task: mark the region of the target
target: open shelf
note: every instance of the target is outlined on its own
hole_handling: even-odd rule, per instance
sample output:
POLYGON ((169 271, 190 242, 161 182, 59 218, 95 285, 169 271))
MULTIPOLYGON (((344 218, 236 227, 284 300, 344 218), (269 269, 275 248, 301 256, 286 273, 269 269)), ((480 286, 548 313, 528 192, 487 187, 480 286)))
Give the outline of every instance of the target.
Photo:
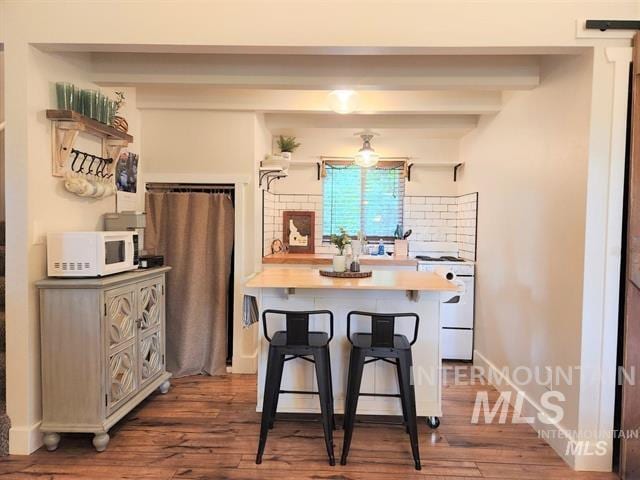
POLYGON ((407 180, 411 182, 411 169, 417 167, 425 167, 438 168, 447 167, 453 169, 453 181, 456 183, 458 175, 458 169, 464 165, 464 162, 454 161, 456 162, 413 162, 408 164, 407 173, 407 180))
POLYGON ((53 122, 52 135, 52 175, 60 177, 64 175, 67 160, 73 149, 74 144, 80 131, 99 137, 102 141, 103 158, 115 160, 108 163, 113 166, 119 157, 121 151, 134 141, 133 136, 71 110, 48 109, 45 116, 53 122))
POLYGON ((124 140, 130 143, 133 142, 133 137, 127 133, 119 131, 111 126, 102 123, 71 110, 65 110, 51 109, 46 111, 47 118, 51 120, 74 122, 83 126, 82 130, 96 135, 114 139, 124 140))

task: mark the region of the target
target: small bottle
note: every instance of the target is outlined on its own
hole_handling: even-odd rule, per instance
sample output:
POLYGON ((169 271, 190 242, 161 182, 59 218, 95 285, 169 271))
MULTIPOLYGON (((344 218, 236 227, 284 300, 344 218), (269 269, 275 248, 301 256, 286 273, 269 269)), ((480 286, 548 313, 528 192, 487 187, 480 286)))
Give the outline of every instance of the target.
POLYGON ((349 270, 352 272, 359 272, 360 268, 359 253, 355 252, 354 252, 350 266, 349 270))
POLYGON ((385 248, 382 239, 379 239, 378 248, 377 254, 383 256, 385 253, 385 248))

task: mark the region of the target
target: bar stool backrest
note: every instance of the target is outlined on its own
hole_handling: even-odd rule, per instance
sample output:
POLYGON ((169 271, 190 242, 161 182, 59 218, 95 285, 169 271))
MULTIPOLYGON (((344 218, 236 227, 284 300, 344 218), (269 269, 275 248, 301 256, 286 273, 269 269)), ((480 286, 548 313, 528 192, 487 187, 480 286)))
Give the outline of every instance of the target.
POLYGON ((309 319, 310 315, 329 315, 330 325, 329 342, 333 337, 333 313, 328 310, 304 311, 266 310, 265 310, 262 315, 263 323, 263 333, 268 342, 271 343, 272 339, 268 334, 267 321, 267 314, 284 315, 286 324, 286 341, 287 345, 308 345, 309 341, 309 319))
POLYGON ((347 315, 347 338, 352 344, 351 337, 351 320, 352 316, 363 316, 371 318, 371 346, 388 348, 394 346, 395 322, 396 318, 413 318, 415 321, 413 338, 410 343, 411 346, 416 342, 417 338, 419 323, 419 316, 414 313, 401 313, 385 314, 368 312, 352 311, 347 315))

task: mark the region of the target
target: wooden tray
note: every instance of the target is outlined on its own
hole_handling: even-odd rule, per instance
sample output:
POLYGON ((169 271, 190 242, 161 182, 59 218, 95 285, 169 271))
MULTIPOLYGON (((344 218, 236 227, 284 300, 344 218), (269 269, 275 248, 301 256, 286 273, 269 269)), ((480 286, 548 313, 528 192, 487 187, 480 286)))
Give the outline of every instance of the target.
POLYGON ((352 272, 348 271, 342 272, 337 272, 330 270, 320 270, 319 272, 321 276, 331 277, 338 278, 367 278, 372 276, 372 271, 368 271, 352 272))

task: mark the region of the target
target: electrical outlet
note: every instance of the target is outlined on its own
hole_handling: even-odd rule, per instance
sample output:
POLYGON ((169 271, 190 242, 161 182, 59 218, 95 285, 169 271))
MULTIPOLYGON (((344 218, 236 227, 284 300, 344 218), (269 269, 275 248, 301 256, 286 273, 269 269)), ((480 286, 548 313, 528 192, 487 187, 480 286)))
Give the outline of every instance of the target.
POLYGON ((46 245, 46 236, 42 229, 40 224, 38 221, 34 221, 32 225, 32 245, 46 245))

